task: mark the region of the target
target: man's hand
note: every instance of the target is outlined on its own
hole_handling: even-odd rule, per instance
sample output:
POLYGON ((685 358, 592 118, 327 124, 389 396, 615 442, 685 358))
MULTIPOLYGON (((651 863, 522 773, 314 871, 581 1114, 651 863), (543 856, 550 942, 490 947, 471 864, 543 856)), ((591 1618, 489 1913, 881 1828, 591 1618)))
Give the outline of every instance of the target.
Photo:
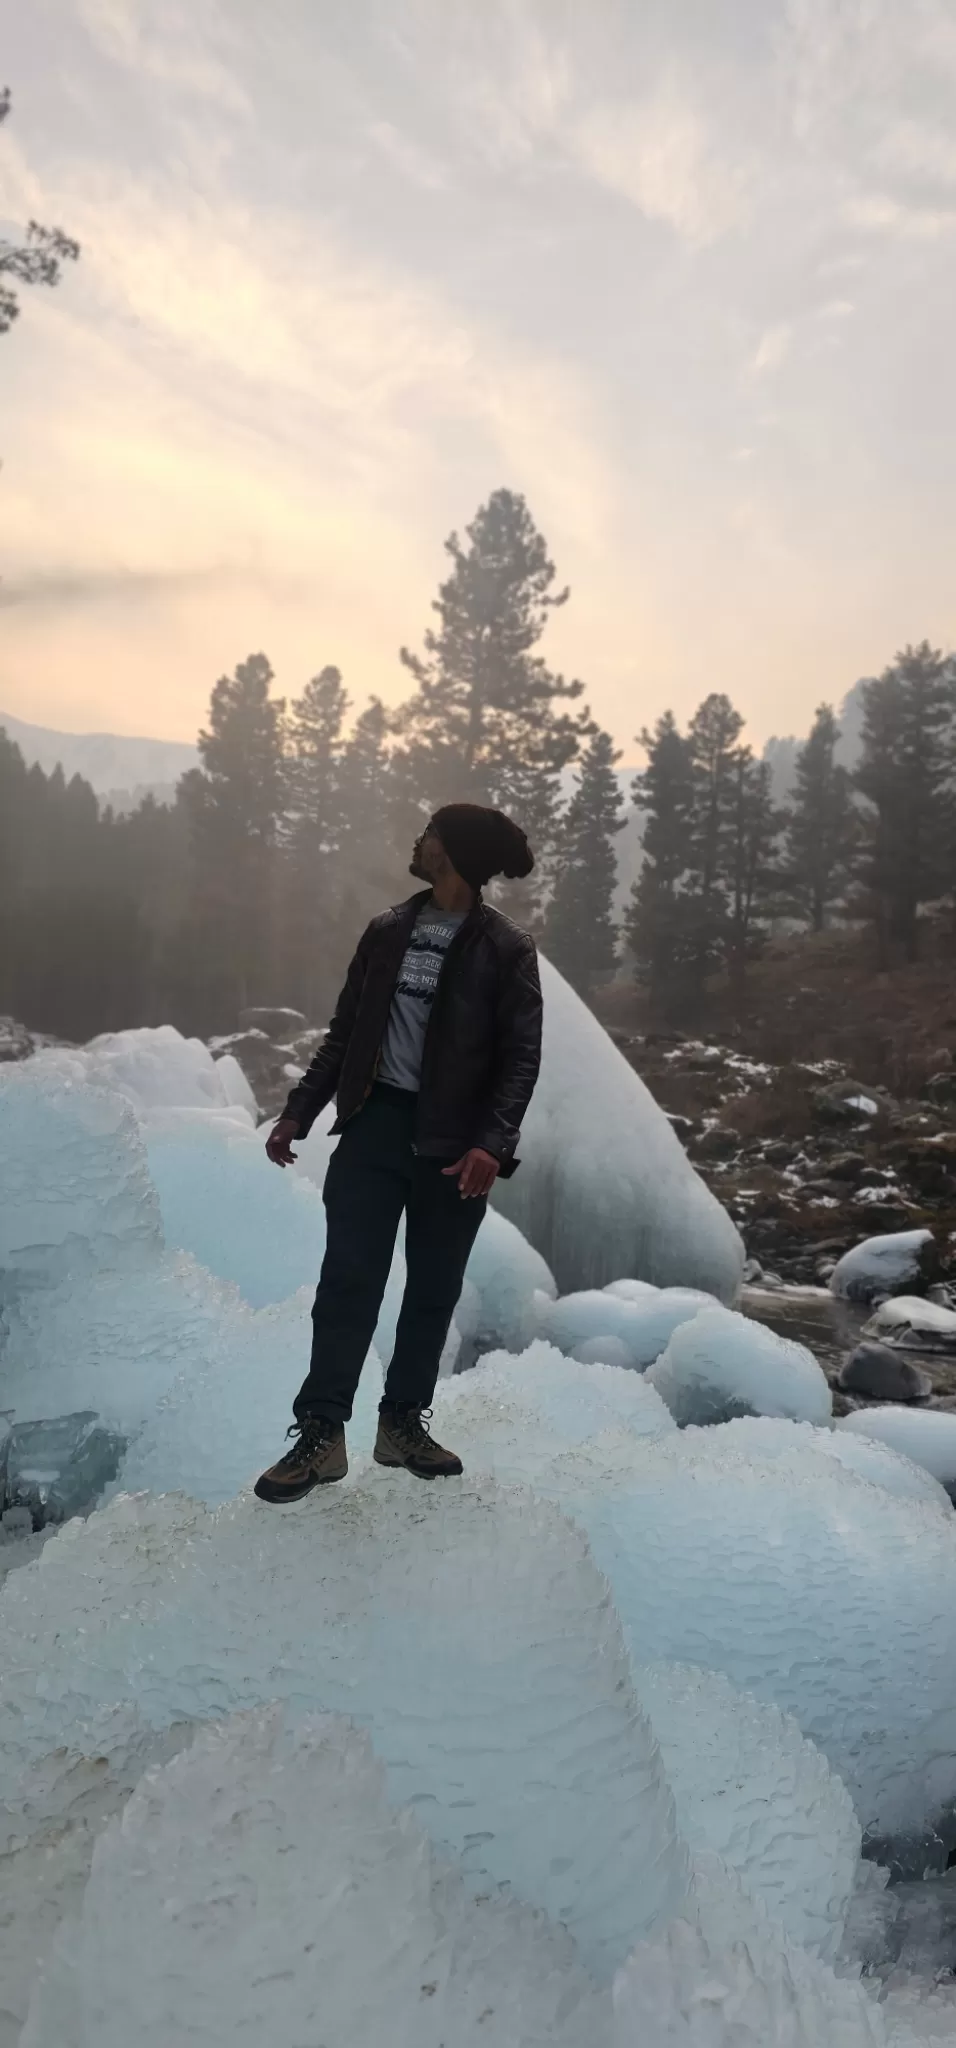
POLYGON ((296 1118, 282 1118, 276 1123, 267 1140, 265 1150, 270 1161, 282 1167, 295 1163, 297 1155, 293 1154, 290 1148, 292 1142, 298 1138, 298 1124, 296 1118))
POLYGON ((473 1147, 458 1162, 442 1170, 446 1176, 459 1175, 458 1183, 460 1192, 464 1197, 484 1197, 488 1195, 498 1174, 500 1163, 492 1154, 479 1147, 473 1147))

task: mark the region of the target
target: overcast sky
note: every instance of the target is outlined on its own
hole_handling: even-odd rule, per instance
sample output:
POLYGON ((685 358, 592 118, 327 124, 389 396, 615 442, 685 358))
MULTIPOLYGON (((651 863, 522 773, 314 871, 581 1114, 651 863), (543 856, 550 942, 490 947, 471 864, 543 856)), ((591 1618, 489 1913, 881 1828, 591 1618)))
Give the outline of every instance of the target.
POLYGON ((354 696, 403 694, 398 645, 419 643, 442 567, 442 539, 498 484, 524 491, 572 598, 549 632, 553 661, 584 679, 593 708, 633 759, 633 734, 668 704, 686 716, 709 689, 728 689, 756 737, 805 728, 816 703, 882 666, 908 638, 953 642, 956 577, 954 342, 956 305, 956 0, 28 0, 0 0, 2 66, 15 106, 0 136, 0 233, 34 217, 63 224, 84 246, 58 291, 25 293, 20 322, 0 343, 0 706, 40 723, 192 739, 218 673, 262 647, 290 696, 325 662, 338 662, 354 696))

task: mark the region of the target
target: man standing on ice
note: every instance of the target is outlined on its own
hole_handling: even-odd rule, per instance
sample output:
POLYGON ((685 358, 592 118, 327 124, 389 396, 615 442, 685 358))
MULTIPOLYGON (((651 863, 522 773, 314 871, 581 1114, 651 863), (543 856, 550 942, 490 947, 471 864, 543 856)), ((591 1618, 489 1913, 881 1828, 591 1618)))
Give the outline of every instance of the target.
POLYGON ((529 936, 481 898, 482 885, 494 876, 525 877, 534 859, 521 828, 499 811, 461 802, 439 809, 415 844, 410 873, 430 886, 373 920, 360 941, 328 1032, 267 1140, 267 1156, 280 1167, 293 1163, 292 1143, 305 1137, 322 1108, 336 1095, 334 1132, 342 1134, 325 1178, 327 1244, 314 1307, 311 1369, 294 1403, 293 1446, 257 1480, 255 1493, 270 1503, 291 1502, 348 1472, 345 1433, 362 1368, 377 1324, 401 1215, 405 1215, 406 1285, 380 1411, 374 1457, 381 1465, 405 1467, 422 1479, 461 1473, 461 1460, 430 1437, 428 1419, 442 1351, 489 1193, 497 1177, 513 1173, 518 1135, 539 1071, 542 1005, 535 948, 529 936))

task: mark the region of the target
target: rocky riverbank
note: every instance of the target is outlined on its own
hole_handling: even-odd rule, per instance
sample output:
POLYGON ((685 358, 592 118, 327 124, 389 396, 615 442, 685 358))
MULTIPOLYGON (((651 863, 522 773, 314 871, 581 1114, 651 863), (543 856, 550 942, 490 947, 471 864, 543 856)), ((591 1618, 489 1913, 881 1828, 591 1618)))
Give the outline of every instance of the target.
POLYGON ((805 1286, 826 1284, 838 1258, 862 1239, 880 1233, 928 1227, 934 1234, 940 1257, 936 1279, 945 1279, 956 1248, 956 1067, 942 1064, 916 1099, 898 1100, 832 1061, 776 1066, 720 1045, 672 1034, 631 1035, 613 1029, 610 1034, 667 1113, 700 1174, 733 1215, 752 1261, 750 1276, 805 1286))

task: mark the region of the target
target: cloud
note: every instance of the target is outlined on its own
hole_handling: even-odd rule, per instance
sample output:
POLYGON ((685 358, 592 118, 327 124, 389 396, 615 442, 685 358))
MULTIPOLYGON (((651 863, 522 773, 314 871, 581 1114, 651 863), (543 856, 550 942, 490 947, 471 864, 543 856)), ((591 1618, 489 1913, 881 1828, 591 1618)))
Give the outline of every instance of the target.
POLYGON ((162 0, 161 10, 147 0, 77 0, 79 18, 100 54, 130 72, 187 95, 213 103, 221 111, 248 117, 253 104, 230 63, 205 45, 226 40, 224 16, 214 0, 191 0, 187 8, 181 0, 162 0))
POLYGON ((649 219, 665 223, 691 243, 706 244, 717 239, 740 220, 747 203, 748 170, 716 149, 703 118, 687 96, 669 85, 644 102, 598 104, 577 118, 570 133, 570 147, 577 162, 598 183, 627 200, 649 219))
POLYGON ((946 130, 929 121, 918 122, 908 119, 893 124, 882 138, 876 153, 879 160, 887 168, 943 186, 956 187, 956 132, 946 130))
POLYGON ((81 603, 123 601, 139 602, 151 598, 167 599, 202 590, 224 587, 237 580, 240 573, 245 581, 248 572, 211 567, 191 570, 143 570, 40 571, 0 582, 0 608, 29 607, 41 611, 54 611, 70 609, 81 603))
POLYGON ((370 140, 388 163, 407 181, 423 190, 436 192, 447 189, 450 179, 448 167, 416 140, 386 120, 375 120, 370 126, 368 132, 370 140))
POLYGON ((847 224, 868 234, 880 234, 918 241, 936 241, 956 229, 956 209, 929 208, 907 203, 886 193, 869 193, 846 200, 843 209, 843 218, 847 224))
POLYGON ((787 323, 781 323, 767 329, 760 338, 749 365, 751 373, 756 376, 761 376, 779 367, 789 351, 792 337, 792 328, 787 323))

